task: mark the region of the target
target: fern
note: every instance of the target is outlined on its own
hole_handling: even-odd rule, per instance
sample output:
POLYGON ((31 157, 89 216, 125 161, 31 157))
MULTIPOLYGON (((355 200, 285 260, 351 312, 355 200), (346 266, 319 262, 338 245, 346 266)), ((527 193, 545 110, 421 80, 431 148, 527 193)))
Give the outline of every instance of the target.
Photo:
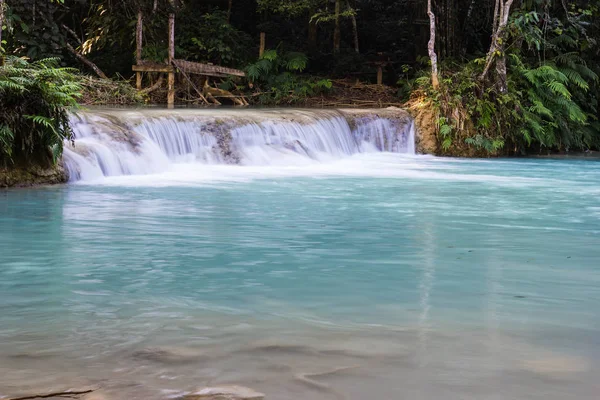
POLYGON ((287 54, 285 59, 286 67, 289 71, 297 71, 301 72, 305 69, 307 65, 308 59, 306 55, 302 53, 293 52, 287 54))
POLYGON ((553 81, 548 81, 544 83, 552 90, 553 94, 559 95, 565 98, 570 100, 572 96, 568 89, 567 88, 563 83, 556 80, 551 80, 553 81))
POLYGON ((261 59, 272 61, 273 61, 277 60, 278 56, 277 50, 276 50, 270 49, 272 50, 268 50, 264 51, 263 55, 262 55, 261 59))
POLYGON ((0 135, 0 165, 14 162, 45 163, 49 161, 55 162, 59 159, 63 146, 63 141, 72 137, 68 119, 68 110, 77 106, 76 100, 81 89, 73 69, 58 67, 59 59, 49 58, 30 63, 23 59, 9 56, 0 68, 0 135), (46 160, 51 152, 51 160, 46 160))
POLYGON ((319 79, 301 77, 298 73, 304 71, 308 63, 308 59, 305 54, 296 52, 285 53, 279 54, 278 50, 266 50, 260 58, 254 63, 246 67, 246 73, 249 79, 257 89, 268 92, 260 96, 261 103, 278 103, 282 102, 291 103, 308 96, 313 96, 327 91, 332 88, 332 84, 331 80, 325 79, 317 80, 319 79))

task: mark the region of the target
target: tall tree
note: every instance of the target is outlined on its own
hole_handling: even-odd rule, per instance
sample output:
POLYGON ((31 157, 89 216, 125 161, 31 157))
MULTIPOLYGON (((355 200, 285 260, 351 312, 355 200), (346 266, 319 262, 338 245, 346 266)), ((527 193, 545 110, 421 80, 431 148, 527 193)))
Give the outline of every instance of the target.
POLYGON ((353 37, 354 45, 354 49, 356 53, 360 53, 359 44, 358 30, 356 17, 355 13, 357 12, 351 7, 349 1, 347 4, 348 13, 349 12, 352 24, 353 37))
POLYGON ((495 61, 496 67, 496 84, 500 93, 506 93, 508 89, 507 86, 507 73, 505 49, 506 34, 506 30, 508 23, 510 14, 510 10, 514 0, 496 0, 494 9, 492 33, 492 39, 489 50, 487 54, 484 69, 479 80, 485 80, 492 66, 495 61))
POLYGON ((430 38, 428 44, 428 53, 430 58, 431 64, 431 79, 434 89, 439 89, 438 64, 437 55, 435 51, 436 33, 436 26, 435 15, 432 9, 432 0, 428 0, 428 5, 427 12, 429 17, 430 27, 430 38))
POLYGON ((334 43, 334 53, 339 53, 340 51, 341 37, 340 20, 341 4, 341 0, 335 0, 335 12, 334 16, 335 24, 333 39, 334 43))

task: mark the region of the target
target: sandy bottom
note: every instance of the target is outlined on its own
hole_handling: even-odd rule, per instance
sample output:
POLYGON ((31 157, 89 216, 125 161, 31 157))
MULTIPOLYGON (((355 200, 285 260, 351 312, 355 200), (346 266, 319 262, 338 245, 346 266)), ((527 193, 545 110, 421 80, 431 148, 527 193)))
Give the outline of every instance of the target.
MULTIPOLYGON (((205 321, 203 326, 198 320, 195 335, 166 327, 151 340, 112 347, 71 348, 67 354, 56 348, 32 346, 11 349, 3 344, 0 359, 0 398, 12 398, 72 390, 94 390, 93 394, 74 396, 87 400, 163 399, 183 397, 207 388, 240 385, 265 394, 266 399, 390 399, 394 398, 451 399, 562 399, 566 398, 595 399, 599 389, 597 377, 598 369, 592 358, 533 345, 522 337, 491 330, 476 331, 458 330, 441 332, 427 327, 395 328, 377 326, 348 328, 293 324, 285 326, 245 321, 205 321)), ((50 345, 52 338, 46 337, 43 342, 50 345)))

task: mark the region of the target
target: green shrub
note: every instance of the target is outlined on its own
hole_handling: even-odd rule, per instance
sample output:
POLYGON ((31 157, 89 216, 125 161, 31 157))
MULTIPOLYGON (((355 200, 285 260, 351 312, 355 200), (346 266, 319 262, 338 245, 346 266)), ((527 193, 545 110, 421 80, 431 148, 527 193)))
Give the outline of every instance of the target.
POLYGON ((283 103, 292 104, 305 98, 329 91, 332 87, 332 80, 304 76, 299 74, 307 67, 308 58, 303 53, 289 52, 281 55, 275 50, 267 50, 258 61, 250 65, 246 69, 248 79, 257 90, 259 94, 259 102, 263 104, 279 104, 283 103))
POLYGON ((76 99, 81 88, 73 69, 58 67, 58 59, 44 59, 34 62, 29 62, 25 59, 14 57, 6 57, 4 65, 0 66, 0 163, 5 165, 17 163, 26 163, 44 165, 57 161, 62 153, 64 140, 73 138, 69 125, 68 110, 77 106, 76 99))

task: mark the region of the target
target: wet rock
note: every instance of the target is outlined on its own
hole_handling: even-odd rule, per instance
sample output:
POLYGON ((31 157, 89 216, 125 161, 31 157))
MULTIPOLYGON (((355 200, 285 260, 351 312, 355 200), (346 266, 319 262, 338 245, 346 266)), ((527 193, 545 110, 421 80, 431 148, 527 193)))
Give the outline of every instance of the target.
POLYGON ((32 165, 25 167, 16 166, 9 168, 4 168, 0 166, 0 188, 5 187, 25 187, 39 185, 65 183, 68 179, 68 175, 65 170, 61 165, 58 164, 45 168, 38 166, 32 165))
POLYGON ((232 142, 231 128, 225 124, 221 125, 214 125, 210 127, 207 127, 209 132, 211 132, 217 140, 218 150, 221 154, 225 162, 229 164, 240 164, 240 158, 233 147, 232 142))
POLYGON ((236 385, 223 385, 225 386, 206 387, 199 390, 194 393, 184 396, 181 400, 259 400, 264 399, 265 395, 250 388, 236 385))

